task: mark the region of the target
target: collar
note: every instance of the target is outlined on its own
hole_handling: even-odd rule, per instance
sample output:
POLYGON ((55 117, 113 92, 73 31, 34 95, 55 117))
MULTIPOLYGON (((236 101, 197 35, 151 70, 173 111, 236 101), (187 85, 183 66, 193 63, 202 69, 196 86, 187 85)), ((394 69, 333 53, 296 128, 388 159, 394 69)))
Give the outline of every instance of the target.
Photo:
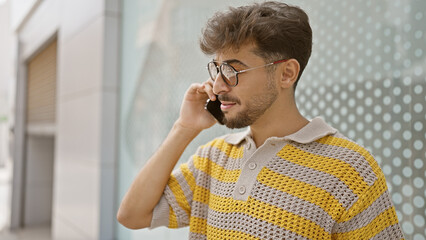
MULTIPOLYGON (((292 134, 280 138, 274 137, 273 138, 281 140, 289 140, 304 144, 312 142, 325 136, 337 133, 337 130, 332 127, 325 122, 321 117, 316 117, 309 122, 306 126, 302 128, 298 131, 292 134)), ((238 145, 244 140, 251 137, 251 133, 250 129, 246 129, 248 130, 236 133, 227 135, 224 140, 228 143, 234 145, 238 145)))

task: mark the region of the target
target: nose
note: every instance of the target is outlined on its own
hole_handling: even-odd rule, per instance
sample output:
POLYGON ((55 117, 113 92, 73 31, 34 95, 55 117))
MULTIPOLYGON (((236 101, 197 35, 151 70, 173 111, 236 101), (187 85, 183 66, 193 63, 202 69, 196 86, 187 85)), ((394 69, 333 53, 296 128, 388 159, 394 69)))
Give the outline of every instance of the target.
POLYGON ((214 82, 213 83, 213 93, 217 95, 220 95, 229 92, 231 89, 231 87, 226 84, 224 78, 223 80, 222 74, 218 73, 216 78, 214 82))

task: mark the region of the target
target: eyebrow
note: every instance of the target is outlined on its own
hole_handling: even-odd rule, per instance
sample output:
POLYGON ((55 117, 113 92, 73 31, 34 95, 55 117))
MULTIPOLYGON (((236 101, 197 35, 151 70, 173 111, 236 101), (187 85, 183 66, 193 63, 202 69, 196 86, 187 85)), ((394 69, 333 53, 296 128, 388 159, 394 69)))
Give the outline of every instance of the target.
MULTIPOLYGON (((225 60, 222 62, 226 62, 228 64, 239 64, 243 66, 248 67, 248 66, 239 60, 237 59, 228 59, 230 60, 225 60)), ((218 62, 217 60, 213 59, 214 62, 218 62)))

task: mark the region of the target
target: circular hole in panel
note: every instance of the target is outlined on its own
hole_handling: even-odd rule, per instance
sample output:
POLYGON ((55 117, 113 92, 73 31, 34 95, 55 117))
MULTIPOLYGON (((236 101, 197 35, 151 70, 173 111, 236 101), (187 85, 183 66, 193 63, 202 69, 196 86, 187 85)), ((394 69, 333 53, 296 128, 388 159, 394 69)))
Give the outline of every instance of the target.
POLYGON ((404 203, 402 207, 402 209, 403 213, 407 215, 411 215, 413 213, 413 209, 412 205, 408 203, 404 203))
POLYGON ((383 130, 382 136, 383 134, 383 138, 386 140, 389 140, 391 137, 391 132, 389 130, 385 130, 384 132, 383 130))
POLYGON ((393 92, 395 96, 399 96, 401 93, 401 88, 399 87, 394 87, 393 90, 393 92))
POLYGON ((420 196, 415 196, 413 199, 413 203, 415 207, 419 208, 423 208, 425 203, 424 200, 424 198, 420 196))
POLYGON ((393 107, 393 111, 395 114, 399 114, 400 113, 402 108, 401 107, 399 104, 395 104, 393 107))
POLYGON ((406 166, 407 167, 404 167, 402 171, 403 175, 407 178, 410 178, 412 175, 412 169, 410 167, 406 166))
POLYGON ((410 131, 406 130, 405 132, 404 130, 403 137, 404 139, 408 141, 409 140, 411 140, 412 134, 410 131))
POLYGON ((414 147, 415 149, 420 151, 421 150, 423 149, 423 142, 420 140, 416 140, 414 143, 414 147))
POLYGON ((386 96, 383 98, 383 102, 385 105, 389 105, 391 102, 391 97, 390 96, 386 96))
POLYGON ((371 130, 368 130, 364 132, 364 135, 366 139, 372 139, 373 134, 371 130))
POLYGON ((411 185, 404 185, 402 189, 402 192, 404 196, 409 197, 413 194, 413 189, 411 185))
POLYGON ((403 119, 406 123, 407 122, 411 121, 411 113, 409 112, 407 112, 403 114, 403 119))
POLYGON ((392 144, 393 148, 396 149, 400 149, 402 145, 401 141, 399 139, 395 139, 392 144))
MULTIPOLYGON (((425 240, 425 237, 421 234, 418 233, 414 235, 413 240, 425 240)), ((425 236, 426 234, 426 229, 425 231, 425 236)))
POLYGON ((373 116, 369 113, 365 114, 365 117, 364 118, 367 123, 371 123, 373 119, 373 116))
POLYGON ((423 89, 424 88, 420 85, 416 85, 414 88, 414 92, 419 95, 422 93, 423 89))
POLYGON ((403 156, 407 158, 411 158, 412 154, 412 151, 409 149, 407 148, 403 150, 403 156))
POLYGON ((398 175, 394 175, 392 178, 392 183, 396 185, 396 186, 400 186, 402 182, 402 178, 398 175))
POLYGON ((401 124, 398 122, 394 122, 392 126, 394 131, 400 131, 401 129, 401 124))
POLYGON ((379 131, 381 130, 382 126, 380 122, 376 122, 374 125, 374 130, 379 131))
POLYGON ((423 166, 423 160, 421 159, 415 159, 413 163, 414 167, 417 169, 421 169, 423 166))
POLYGON ((402 158, 396 157, 393 159, 393 165, 396 167, 400 167, 402 162, 401 159, 402 158))
POLYGON ((411 95, 407 95, 409 94, 405 95, 404 94, 403 101, 405 104, 410 104, 412 100, 412 99, 411 95))
POLYGON ((374 113, 378 115, 380 115, 382 111, 382 109, 380 105, 376 105, 374 108, 374 113))
POLYGON ((388 158, 391 156, 392 152, 390 148, 387 147, 383 149, 383 155, 388 158))
POLYGON ((423 107, 421 103, 416 103, 414 106, 414 111, 418 113, 422 113, 421 112, 423 109, 423 107))
POLYGON ((409 235, 413 234, 414 230, 414 228, 412 224, 410 223, 412 222, 404 221, 402 224, 402 228, 404 232, 404 233, 409 235))
POLYGON ((418 177, 416 177, 416 179, 415 177, 413 181, 414 187, 421 189, 422 187, 423 189, 424 184, 424 180, 422 178, 418 177))
POLYGON ((384 115, 383 113, 383 118, 384 122, 389 123, 391 120, 391 115, 389 113, 385 113, 384 115))

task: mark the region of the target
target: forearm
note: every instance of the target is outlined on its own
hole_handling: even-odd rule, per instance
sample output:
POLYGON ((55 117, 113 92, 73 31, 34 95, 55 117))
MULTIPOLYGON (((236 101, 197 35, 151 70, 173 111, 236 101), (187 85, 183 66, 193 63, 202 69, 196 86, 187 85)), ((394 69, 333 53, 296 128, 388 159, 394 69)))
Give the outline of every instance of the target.
POLYGON ((160 199, 173 169, 183 152, 190 142, 198 135, 200 131, 198 131, 182 127, 179 123, 175 123, 173 127, 163 143, 152 157, 148 161, 135 178, 130 188, 123 199, 119 209, 117 217, 120 222, 127 227, 132 228, 141 228, 150 226, 153 210, 160 199))

